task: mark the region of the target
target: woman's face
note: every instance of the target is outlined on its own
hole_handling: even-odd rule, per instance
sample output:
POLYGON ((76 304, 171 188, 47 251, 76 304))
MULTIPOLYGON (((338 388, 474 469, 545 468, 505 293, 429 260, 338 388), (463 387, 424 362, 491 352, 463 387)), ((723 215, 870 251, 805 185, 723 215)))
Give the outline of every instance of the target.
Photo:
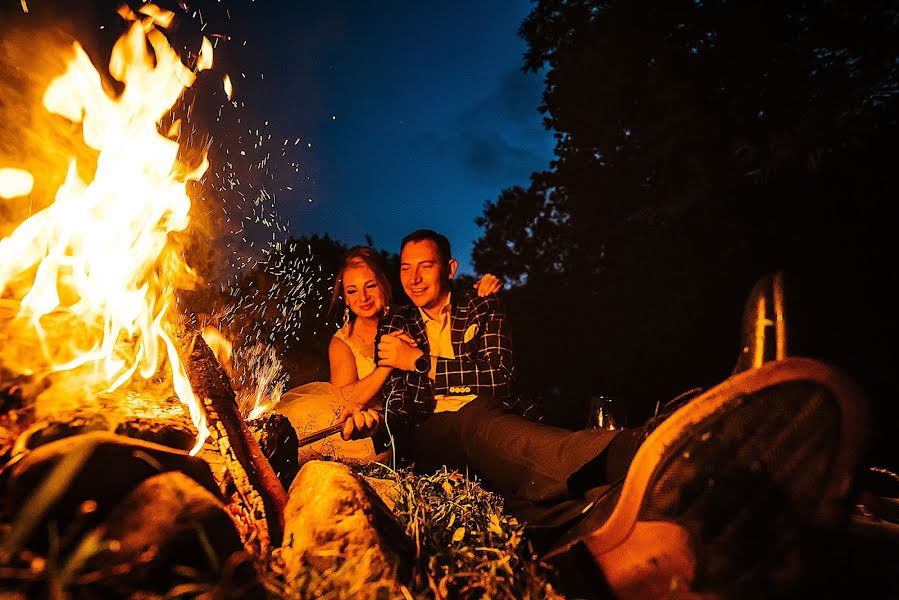
POLYGON ((345 270, 342 278, 343 292, 348 308, 356 315, 360 317, 371 317, 380 314, 384 307, 384 296, 379 286, 374 272, 368 266, 354 266, 345 270))

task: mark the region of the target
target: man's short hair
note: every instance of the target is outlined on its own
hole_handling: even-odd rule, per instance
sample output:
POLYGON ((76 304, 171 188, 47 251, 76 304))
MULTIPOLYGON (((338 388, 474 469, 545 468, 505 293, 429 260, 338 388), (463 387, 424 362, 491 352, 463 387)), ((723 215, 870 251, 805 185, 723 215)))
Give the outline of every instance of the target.
POLYGON ((407 235, 402 239, 400 251, 402 253, 403 248, 410 242, 417 242, 429 240, 435 243, 442 268, 446 268, 449 262, 452 258, 450 242, 445 236, 429 229, 420 229, 407 235))

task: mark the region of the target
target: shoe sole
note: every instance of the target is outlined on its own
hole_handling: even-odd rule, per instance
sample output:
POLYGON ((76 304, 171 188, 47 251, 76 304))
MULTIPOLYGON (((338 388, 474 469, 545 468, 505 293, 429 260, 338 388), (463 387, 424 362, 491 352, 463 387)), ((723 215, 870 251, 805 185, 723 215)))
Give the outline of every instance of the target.
POLYGON ((735 375, 676 411, 649 435, 636 454, 622 486, 620 498, 606 523, 584 540, 618 598, 647 598, 699 592, 730 597, 777 579, 786 581, 797 572, 792 547, 808 527, 827 525, 846 514, 846 497, 867 436, 867 406, 861 393, 843 372, 809 359, 787 358, 735 375))

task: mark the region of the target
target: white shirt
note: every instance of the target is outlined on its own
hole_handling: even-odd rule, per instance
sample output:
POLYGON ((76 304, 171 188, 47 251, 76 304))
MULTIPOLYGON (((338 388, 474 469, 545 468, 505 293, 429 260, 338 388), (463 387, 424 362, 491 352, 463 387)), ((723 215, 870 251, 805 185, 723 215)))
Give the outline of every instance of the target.
MULTIPOLYGON (((446 302, 437 312, 437 317, 432 319, 420 307, 419 309, 425 328, 431 355, 444 358, 455 358, 452 341, 451 312, 451 298, 448 294, 446 302)), ((469 395, 435 395, 436 406, 434 412, 454 412, 475 398, 475 394, 469 395)))

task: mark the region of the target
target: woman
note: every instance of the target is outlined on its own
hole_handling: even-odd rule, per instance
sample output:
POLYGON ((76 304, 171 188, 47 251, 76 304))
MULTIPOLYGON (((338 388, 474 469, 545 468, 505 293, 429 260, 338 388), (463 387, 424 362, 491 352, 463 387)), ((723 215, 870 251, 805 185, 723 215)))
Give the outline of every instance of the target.
MULTIPOLYGON (((377 421, 379 416, 374 409, 381 409, 378 393, 393 369, 386 367, 378 367, 374 361, 375 340, 380 320, 389 310, 391 291, 381 257, 372 248, 357 246, 347 251, 335 279, 331 304, 332 313, 343 304, 344 324, 332 337, 328 350, 331 378, 329 382, 315 382, 291 390, 284 394, 276 410, 288 417, 301 437, 330 426, 352 416, 358 430, 377 421)), ((389 452, 377 453, 371 438, 355 440, 347 439, 351 428, 347 426, 342 436, 334 435, 300 448, 300 463, 319 457, 333 457, 348 462, 386 462, 390 456, 389 452)), ((499 280, 488 273, 474 285, 480 295, 487 295, 500 290, 499 280)))

